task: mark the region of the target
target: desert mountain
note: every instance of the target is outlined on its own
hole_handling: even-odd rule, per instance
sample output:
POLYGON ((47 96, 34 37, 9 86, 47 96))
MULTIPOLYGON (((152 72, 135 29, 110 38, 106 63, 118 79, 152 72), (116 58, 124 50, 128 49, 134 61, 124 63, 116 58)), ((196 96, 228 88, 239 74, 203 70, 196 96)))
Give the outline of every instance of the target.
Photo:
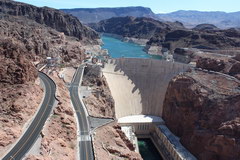
POLYGON ((187 28, 192 28, 199 24, 212 24, 218 27, 223 29, 227 28, 240 27, 240 12, 234 12, 230 13, 222 12, 210 12, 192 11, 188 11, 182 10, 174 12, 163 14, 158 14, 153 12, 150 8, 140 7, 121 7, 119 8, 86 8, 66 9, 62 9, 63 12, 69 13, 77 17, 84 23, 96 23, 102 20, 108 19, 114 17, 123 17, 127 16, 140 17, 148 17, 163 21, 169 21, 173 22, 178 21, 182 22, 187 28))
POLYGON ((175 12, 164 14, 157 14, 158 18, 168 21, 179 21, 183 23, 184 23, 185 26, 191 28, 199 24, 206 23, 212 24, 220 28, 231 28, 240 27, 240 12, 234 12, 230 13, 222 12, 211 12, 191 11, 187 11, 181 10, 175 12))
POLYGON ((108 19, 114 17, 123 17, 127 16, 140 17, 156 17, 155 15, 150 8, 140 7, 121 7, 119 8, 85 8, 67 9, 62 9, 63 12, 69 13, 77 17, 84 23, 95 23, 105 19, 108 19))
POLYGON ((147 39, 146 48, 147 52, 154 54, 158 54, 155 52, 160 52, 162 48, 166 48, 171 51, 173 51, 177 48, 181 47, 186 48, 211 49, 211 50, 224 49, 229 49, 240 47, 239 30, 234 28, 225 30, 219 29, 216 26, 208 24, 202 24, 197 26, 193 29, 188 29, 184 27, 182 23, 178 22, 172 22, 158 21, 151 18, 147 18, 121 17, 117 17, 103 20, 98 23, 94 24, 89 24, 92 28, 99 32, 114 34, 121 36, 123 39, 126 38, 147 39))
POLYGON ((151 18, 139 17, 140 18, 131 17, 127 16, 129 17, 116 17, 105 20, 103 20, 98 23, 94 24, 90 24, 89 26, 96 30, 96 31, 120 35, 120 36, 125 37, 130 37, 142 39, 149 39, 156 34, 160 35, 164 35, 172 30, 184 28, 184 26, 179 22, 173 22, 175 23, 169 22, 163 22, 155 20, 151 18))

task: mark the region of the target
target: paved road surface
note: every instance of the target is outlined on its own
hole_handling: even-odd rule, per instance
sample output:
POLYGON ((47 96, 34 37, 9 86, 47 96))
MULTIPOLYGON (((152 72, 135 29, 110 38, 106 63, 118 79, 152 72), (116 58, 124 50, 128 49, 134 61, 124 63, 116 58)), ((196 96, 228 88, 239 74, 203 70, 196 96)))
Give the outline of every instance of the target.
POLYGON ((36 116, 27 130, 19 141, 12 149, 3 159, 4 160, 19 160, 23 158, 23 157, 31 147, 34 143, 38 137, 47 119, 50 114, 55 101, 55 95, 56 87, 54 83, 49 77, 44 74, 40 72, 39 71, 39 76, 44 84, 45 86, 45 96, 40 109, 39 110, 36 116))
POLYGON ((90 134, 90 129, 88 120, 87 115, 85 112, 84 107, 79 98, 80 97, 78 91, 80 83, 81 85, 83 72, 84 70, 83 65, 79 67, 75 74, 75 76, 70 87, 70 92, 71 100, 75 109, 77 116, 79 124, 80 132, 79 134, 80 138, 79 144, 80 156, 80 160, 93 160, 94 158, 93 151, 90 134))

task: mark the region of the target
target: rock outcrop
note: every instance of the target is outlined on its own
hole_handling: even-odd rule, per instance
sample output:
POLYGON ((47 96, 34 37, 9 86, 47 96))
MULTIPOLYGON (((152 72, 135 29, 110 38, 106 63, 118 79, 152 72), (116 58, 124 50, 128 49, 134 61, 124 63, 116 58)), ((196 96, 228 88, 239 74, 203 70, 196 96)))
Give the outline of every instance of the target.
POLYGON ((196 65, 199 68, 210 70, 214 71, 219 72, 224 70, 225 66, 224 60, 212 58, 204 58, 200 57, 197 62, 196 65))
POLYGON ((34 66, 29 60, 29 56, 27 55, 27 51, 22 48, 9 39, 5 39, 1 38, 0 43, 0 65, 0 81, 1 83, 12 84, 23 84, 29 82, 33 82, 36 80, 37 76, 37 71, 34 66))
MULTIPOLYGON (((170 83, 168 87, 164 103, 163 112, 163 117, 170 130, 180 138, 180 142, 192 153, 200 160, 230 160, 228 159, 237 160, 240 156, 240 127, 240 118, 239 120, 240 112, 240 82, 232 77, 221 74, 192 70, 193 71, 176 76, 170 83)), ((219 64, 221 69, 222 63, 210 62, 215 65, 219 64)))
POLYGON ((200 24, 193 28, 193 30, 203 31, 206 31, 211 30, 209 31, 214 30, 219 30, 215 25, 211 24, 200 24))
POLYGON ((216 55, 215 56, 210 54, 202 54, 204 55, 199 56, 196 62, 196 67, 204 69, 211 71, 219 72, 233 76, 240 80, 240 61, 237 60, 233 58, 224 56, 216 55))
POLYGON ((174 61, 175 61, 188 64, 189 63, 195 61, 196 57, 195 52, 196 54, 197 50, 185 48, 176 48, 174 51, 173 55, 174 61))
POLYGON ((35 21, 38 23, 43 24, 56 30, 63 33, 68 36, 72 36, 76 37, 81 40, 83 40, 94 43, 99 43, 95 40, 99 39, 99 37, 97 33, 89 28, 83 25, 77 18, 58 10, 46 7, 41 8, 30 5, 29 4, 21 3, 9 0, 1 0, 0 3, 0 13, 17 16, 23 16, 27 18, 35 21))

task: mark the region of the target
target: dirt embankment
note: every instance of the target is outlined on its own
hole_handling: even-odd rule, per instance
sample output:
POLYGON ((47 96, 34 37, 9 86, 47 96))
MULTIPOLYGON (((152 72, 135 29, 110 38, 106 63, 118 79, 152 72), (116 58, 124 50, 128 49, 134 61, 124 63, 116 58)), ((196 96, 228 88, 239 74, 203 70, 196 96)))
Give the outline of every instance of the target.
POLYGON ((135 150, 135 149, 133 145, 121 130, 120 126, 118 126, 116 122, 110 124, 100 128, 96 130, 96 133, 94 137, 94 146, 95 156, 97 160, 110 160, 114 159, 119 160, 127 160, 125 159, 132 160, 142 160, 141 155, 133 150, 135 150))
POLYGON ((114 118, 115 116, 115 114, 114 101, 109 88, 106 80, 104 76, 102 77, 97 73, 100 71, 98 67, 93 67, 90 69, 86 68, 85 71, 83 78, 83 86, 89 86, 91 89, 91 94, 85 98, 83 100, 87 107, 89 114, 94 117, 109 118, 114 118))
POLYGON ((56 107, 54 108, 53 113, 48 120, 41 134, 42 136, 40 151, 39 155, 30 155, 25 159, 30 160, 44 159, 71 160, 75 160, 76 158, 77 134, 76 123, 72 106, 71 105, 69 92, 62 79, 59 78, 58 72, 55 71, 49 76, 53 79, 57 86, 57 99, 59 100, 56 107))

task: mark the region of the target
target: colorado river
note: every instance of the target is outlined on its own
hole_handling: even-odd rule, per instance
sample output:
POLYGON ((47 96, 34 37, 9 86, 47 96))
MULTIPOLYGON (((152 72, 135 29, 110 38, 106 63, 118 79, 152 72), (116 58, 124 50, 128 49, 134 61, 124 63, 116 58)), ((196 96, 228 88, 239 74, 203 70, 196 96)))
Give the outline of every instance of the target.
POLYGON ((109 55, 113 58, 127 57, 132 58, 148 58, 161 59, 161 57, 160 56, 150 55, 143 51, 144 47, 137 44, 125 42, 122 42, 121 40, 107 36, 102 36, 102 41, 103 39, 104 44, 102 47, 103 49, 107 49, 109 51, 109 55))
POLYGON ((139 150, 141 155, 144 160, 163 160, 157 149, 155 147, 151 140, 152 139, 138 139, 139 150))

